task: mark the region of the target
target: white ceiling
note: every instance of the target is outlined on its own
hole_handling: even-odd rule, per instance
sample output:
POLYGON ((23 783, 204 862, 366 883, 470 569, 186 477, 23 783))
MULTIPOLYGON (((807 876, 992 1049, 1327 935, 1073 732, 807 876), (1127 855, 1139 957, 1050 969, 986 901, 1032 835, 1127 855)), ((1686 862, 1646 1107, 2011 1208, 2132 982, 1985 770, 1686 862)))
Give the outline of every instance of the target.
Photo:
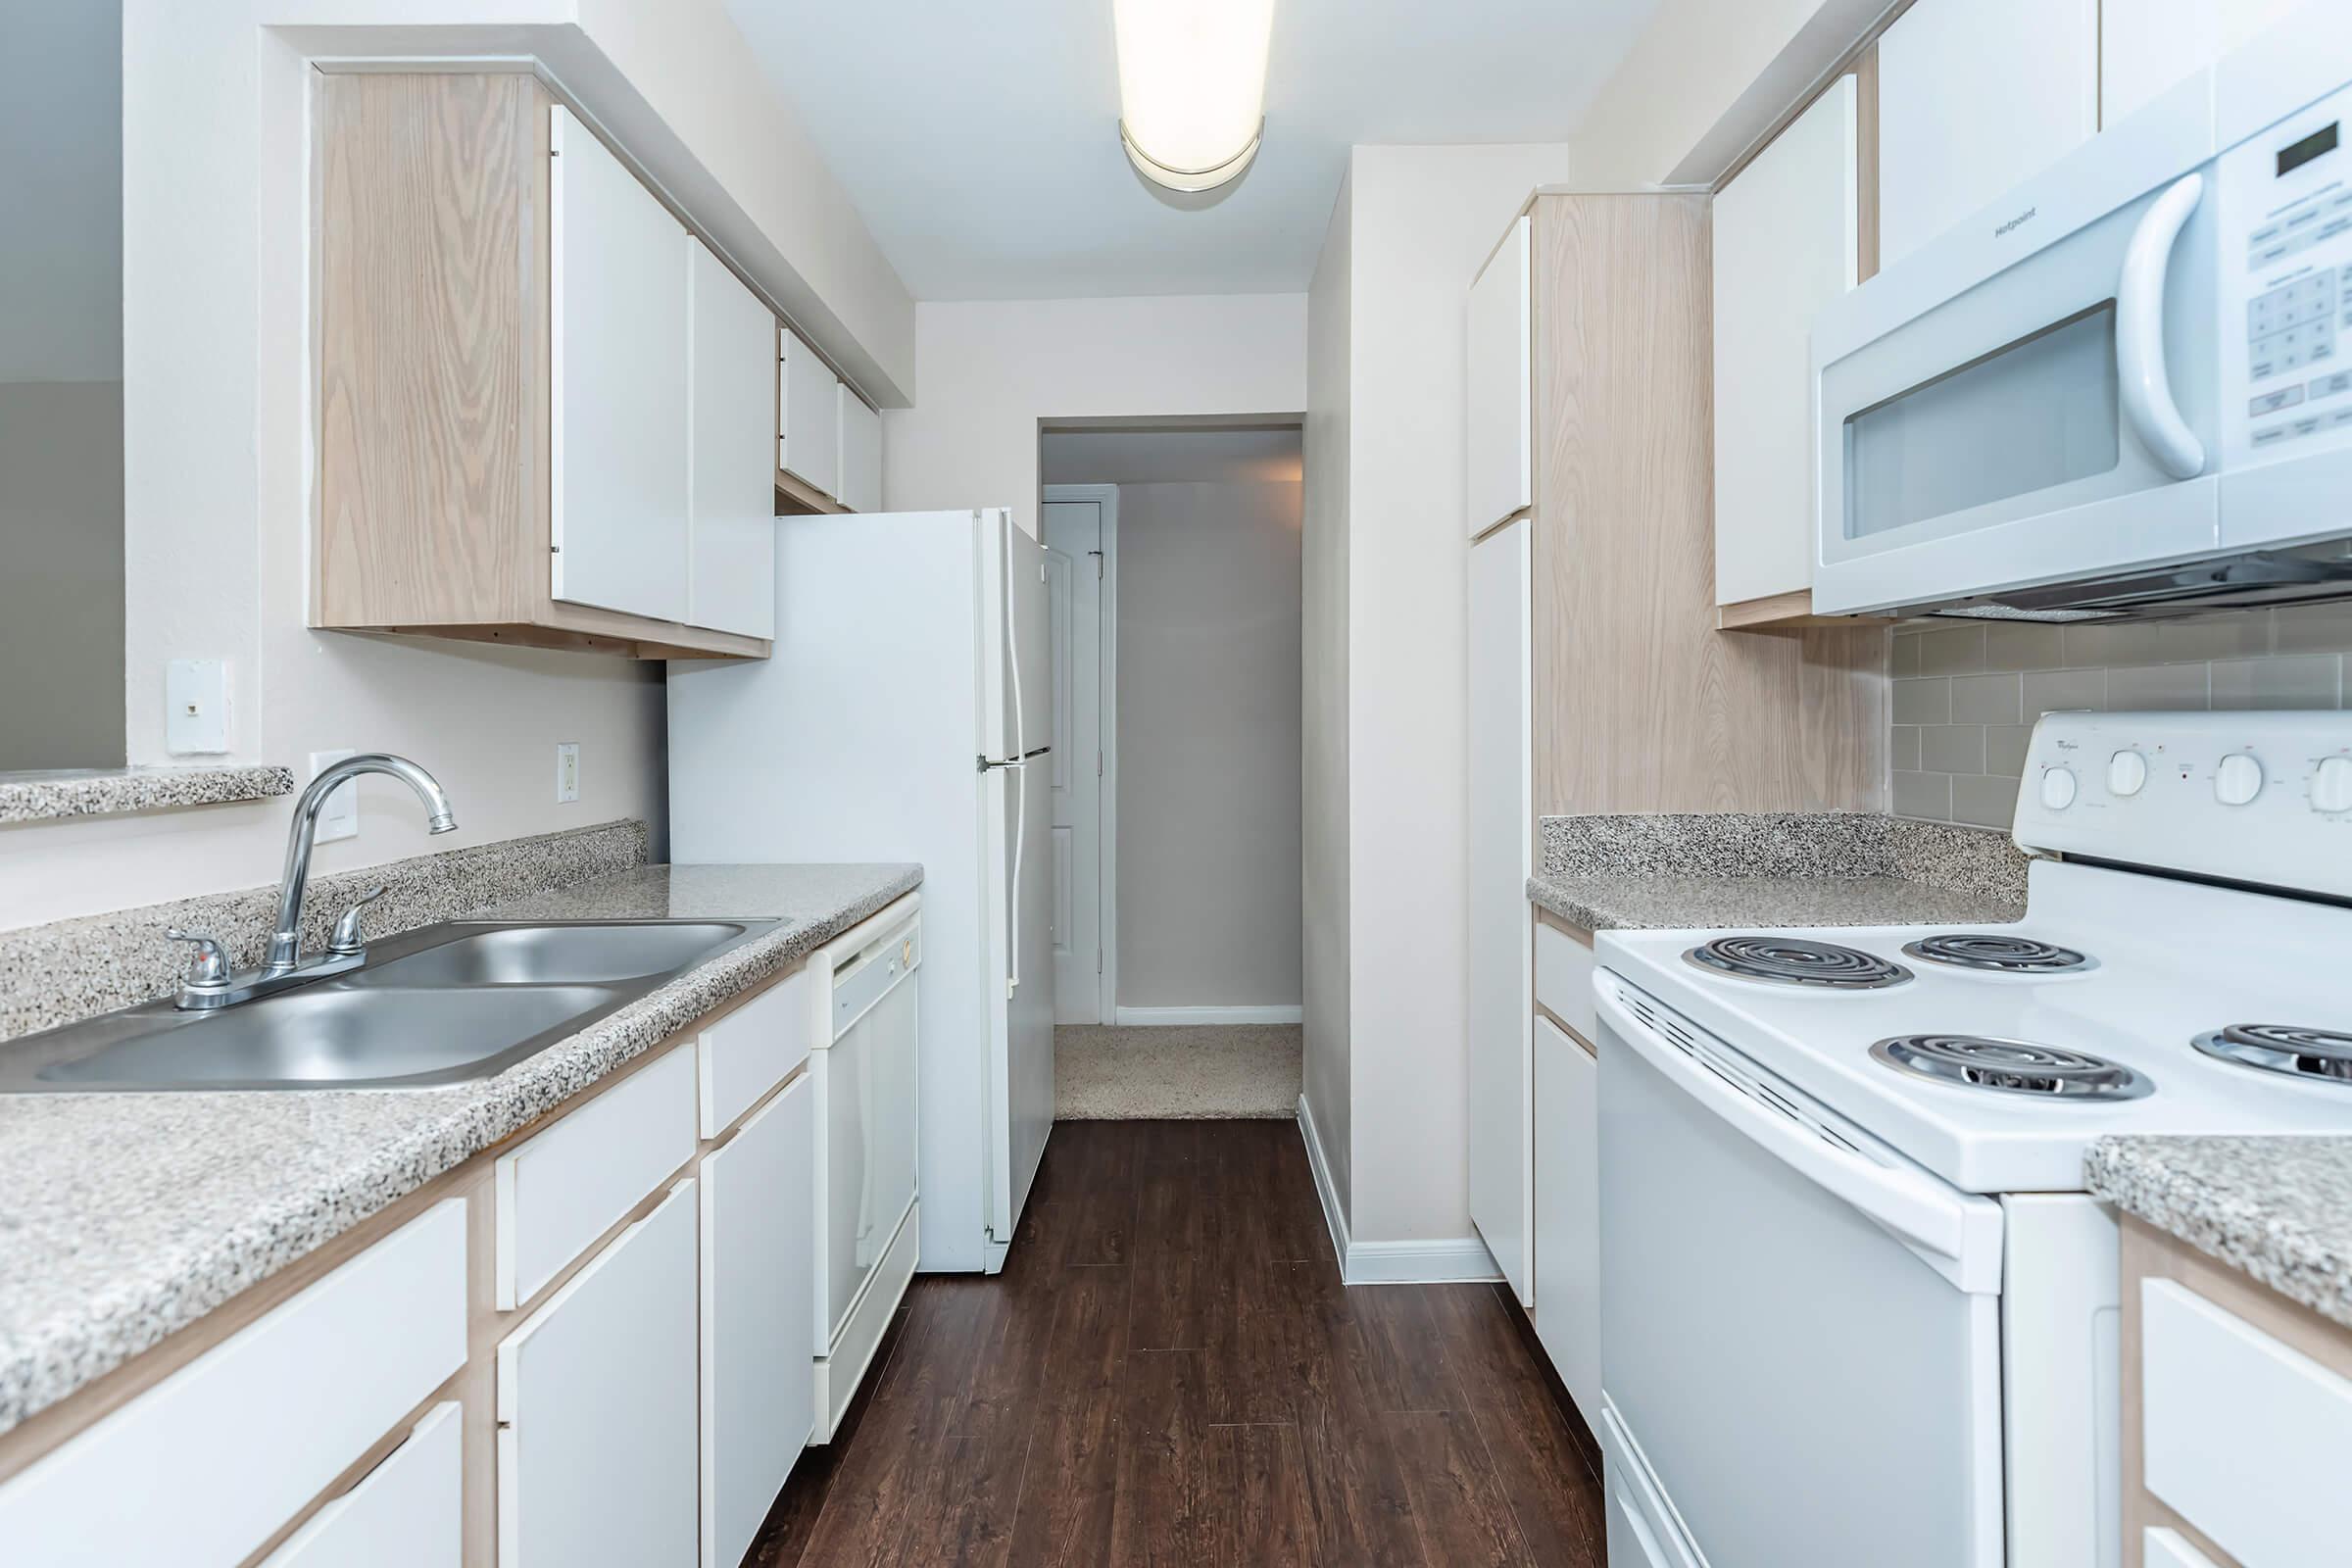
POLYGON ((1307 286, 1351 144, 1561 141, 1621 58, 1657 0, 1276 0, 1265 141, 1255 164, 1216 206, 1189 211, 1168 204, 1133 172, 1119 145, 1110 0, 1028 0, 991 7, 955 0, 861 5, 835 0, 725 0, 771 80, 794 105, 910 292, 918 299, 1039 298, 1298 291, 1307 286))

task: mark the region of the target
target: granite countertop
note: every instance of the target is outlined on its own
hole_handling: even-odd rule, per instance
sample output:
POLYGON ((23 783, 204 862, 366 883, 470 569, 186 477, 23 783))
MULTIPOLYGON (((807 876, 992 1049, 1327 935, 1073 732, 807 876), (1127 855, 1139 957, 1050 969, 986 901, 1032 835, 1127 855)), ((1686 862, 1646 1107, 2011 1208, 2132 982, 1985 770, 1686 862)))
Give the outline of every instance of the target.
POLYGON ((2084 1163, 2090 1193, 2347 1327, 2352 1327, 2352 1136, 2147 1136, 2102 1138, 2093 1145, 2084 1163))
POLYGON ((648 866, 477 910, 486 918, 780 918, 777 929, 710 960, 490 1080, 433 1090, 0 1095, 0 1432, 52 1404, 555 1107, 729 998, 811 951, 920 884, 919 866, 880 864, 648 866))
POLYGON ((2026 858, 2006 838, 1986 830, 1867 813, 1671 813, 1550 817, 1543 822, 1543 853, 1527 893, 1536 905, 1586 930, 2006 923, 2024 915, 2026 858))

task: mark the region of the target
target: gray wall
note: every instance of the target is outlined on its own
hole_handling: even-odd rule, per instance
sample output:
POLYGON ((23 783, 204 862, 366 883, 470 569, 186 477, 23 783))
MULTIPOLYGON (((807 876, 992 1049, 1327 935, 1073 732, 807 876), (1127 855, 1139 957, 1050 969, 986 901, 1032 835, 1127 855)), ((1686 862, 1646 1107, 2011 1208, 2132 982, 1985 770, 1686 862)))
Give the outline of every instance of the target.
POLYGON ((1130 1007, 1300 1004, 1300 483, 1292 479, 1120 485, 1118 508, 1118 1004, 1130 1007))
POLYGON ((2163 621, 2094 625, 1903 625, 1894 632, 1893 809, 1898 814, 2006 827, 2011 823, 2031 727, 2043 711, 2063 709, 2164 710, 2338 709, 2352 694, 2352 603, 2268 611, 2243 611, 2163 621))

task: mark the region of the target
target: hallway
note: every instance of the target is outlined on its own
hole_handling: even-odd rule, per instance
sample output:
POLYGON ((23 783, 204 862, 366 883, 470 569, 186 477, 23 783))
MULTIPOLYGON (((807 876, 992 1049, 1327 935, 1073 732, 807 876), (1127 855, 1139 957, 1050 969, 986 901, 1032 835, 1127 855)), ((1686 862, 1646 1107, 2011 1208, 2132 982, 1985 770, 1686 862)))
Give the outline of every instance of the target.
POLYGON ((803 1459, 746 1562, 759 1568, 849 1564, 1505 1564, 1598 1568, 1602 1510, 1595 1456, 1560 1408, 1494 1286, 1342 1287, 1296 1126, 1275 1121, 1091 1122, 1057 1125, 1008 1265, 1002 1277, 919 1279, 839 1441, 803 1459))
POLYGON ((1059 1121, 1169 1119, 1295 1119, 1301 1087, 1302 1027, 1296 1024, 1249 1024, 1120 1026, 1064 1024, 1055 1029, 1056 1117, 1059 1121))

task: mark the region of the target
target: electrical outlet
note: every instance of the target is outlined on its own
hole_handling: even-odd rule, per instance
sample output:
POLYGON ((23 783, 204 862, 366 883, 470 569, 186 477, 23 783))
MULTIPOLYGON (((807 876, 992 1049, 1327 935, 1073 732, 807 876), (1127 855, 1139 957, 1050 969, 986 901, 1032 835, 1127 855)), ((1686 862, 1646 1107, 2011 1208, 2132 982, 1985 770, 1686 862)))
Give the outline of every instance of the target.
POLYGON ((166 680, 166 752, 174 755, 209 755, 228 752, 228 680, 225 661, 216 659, 180 659, 168 662, 166 680))
POLYGON ((559 804, 576 802, 579 798, 579 748, 577 743, 558 743, 556 750, 556 799, 559 804))
MULTIPOLYGON (((359 830, 359 818, 357 803, 357 780, 350 780, 337 787, 327 798, 316 820, 314 842, 323 843, 356 837, 359 830)), ((330 766, 357 754, 354 748, 314 752, 309 755, 310 777, 314 779, 330 766)))

